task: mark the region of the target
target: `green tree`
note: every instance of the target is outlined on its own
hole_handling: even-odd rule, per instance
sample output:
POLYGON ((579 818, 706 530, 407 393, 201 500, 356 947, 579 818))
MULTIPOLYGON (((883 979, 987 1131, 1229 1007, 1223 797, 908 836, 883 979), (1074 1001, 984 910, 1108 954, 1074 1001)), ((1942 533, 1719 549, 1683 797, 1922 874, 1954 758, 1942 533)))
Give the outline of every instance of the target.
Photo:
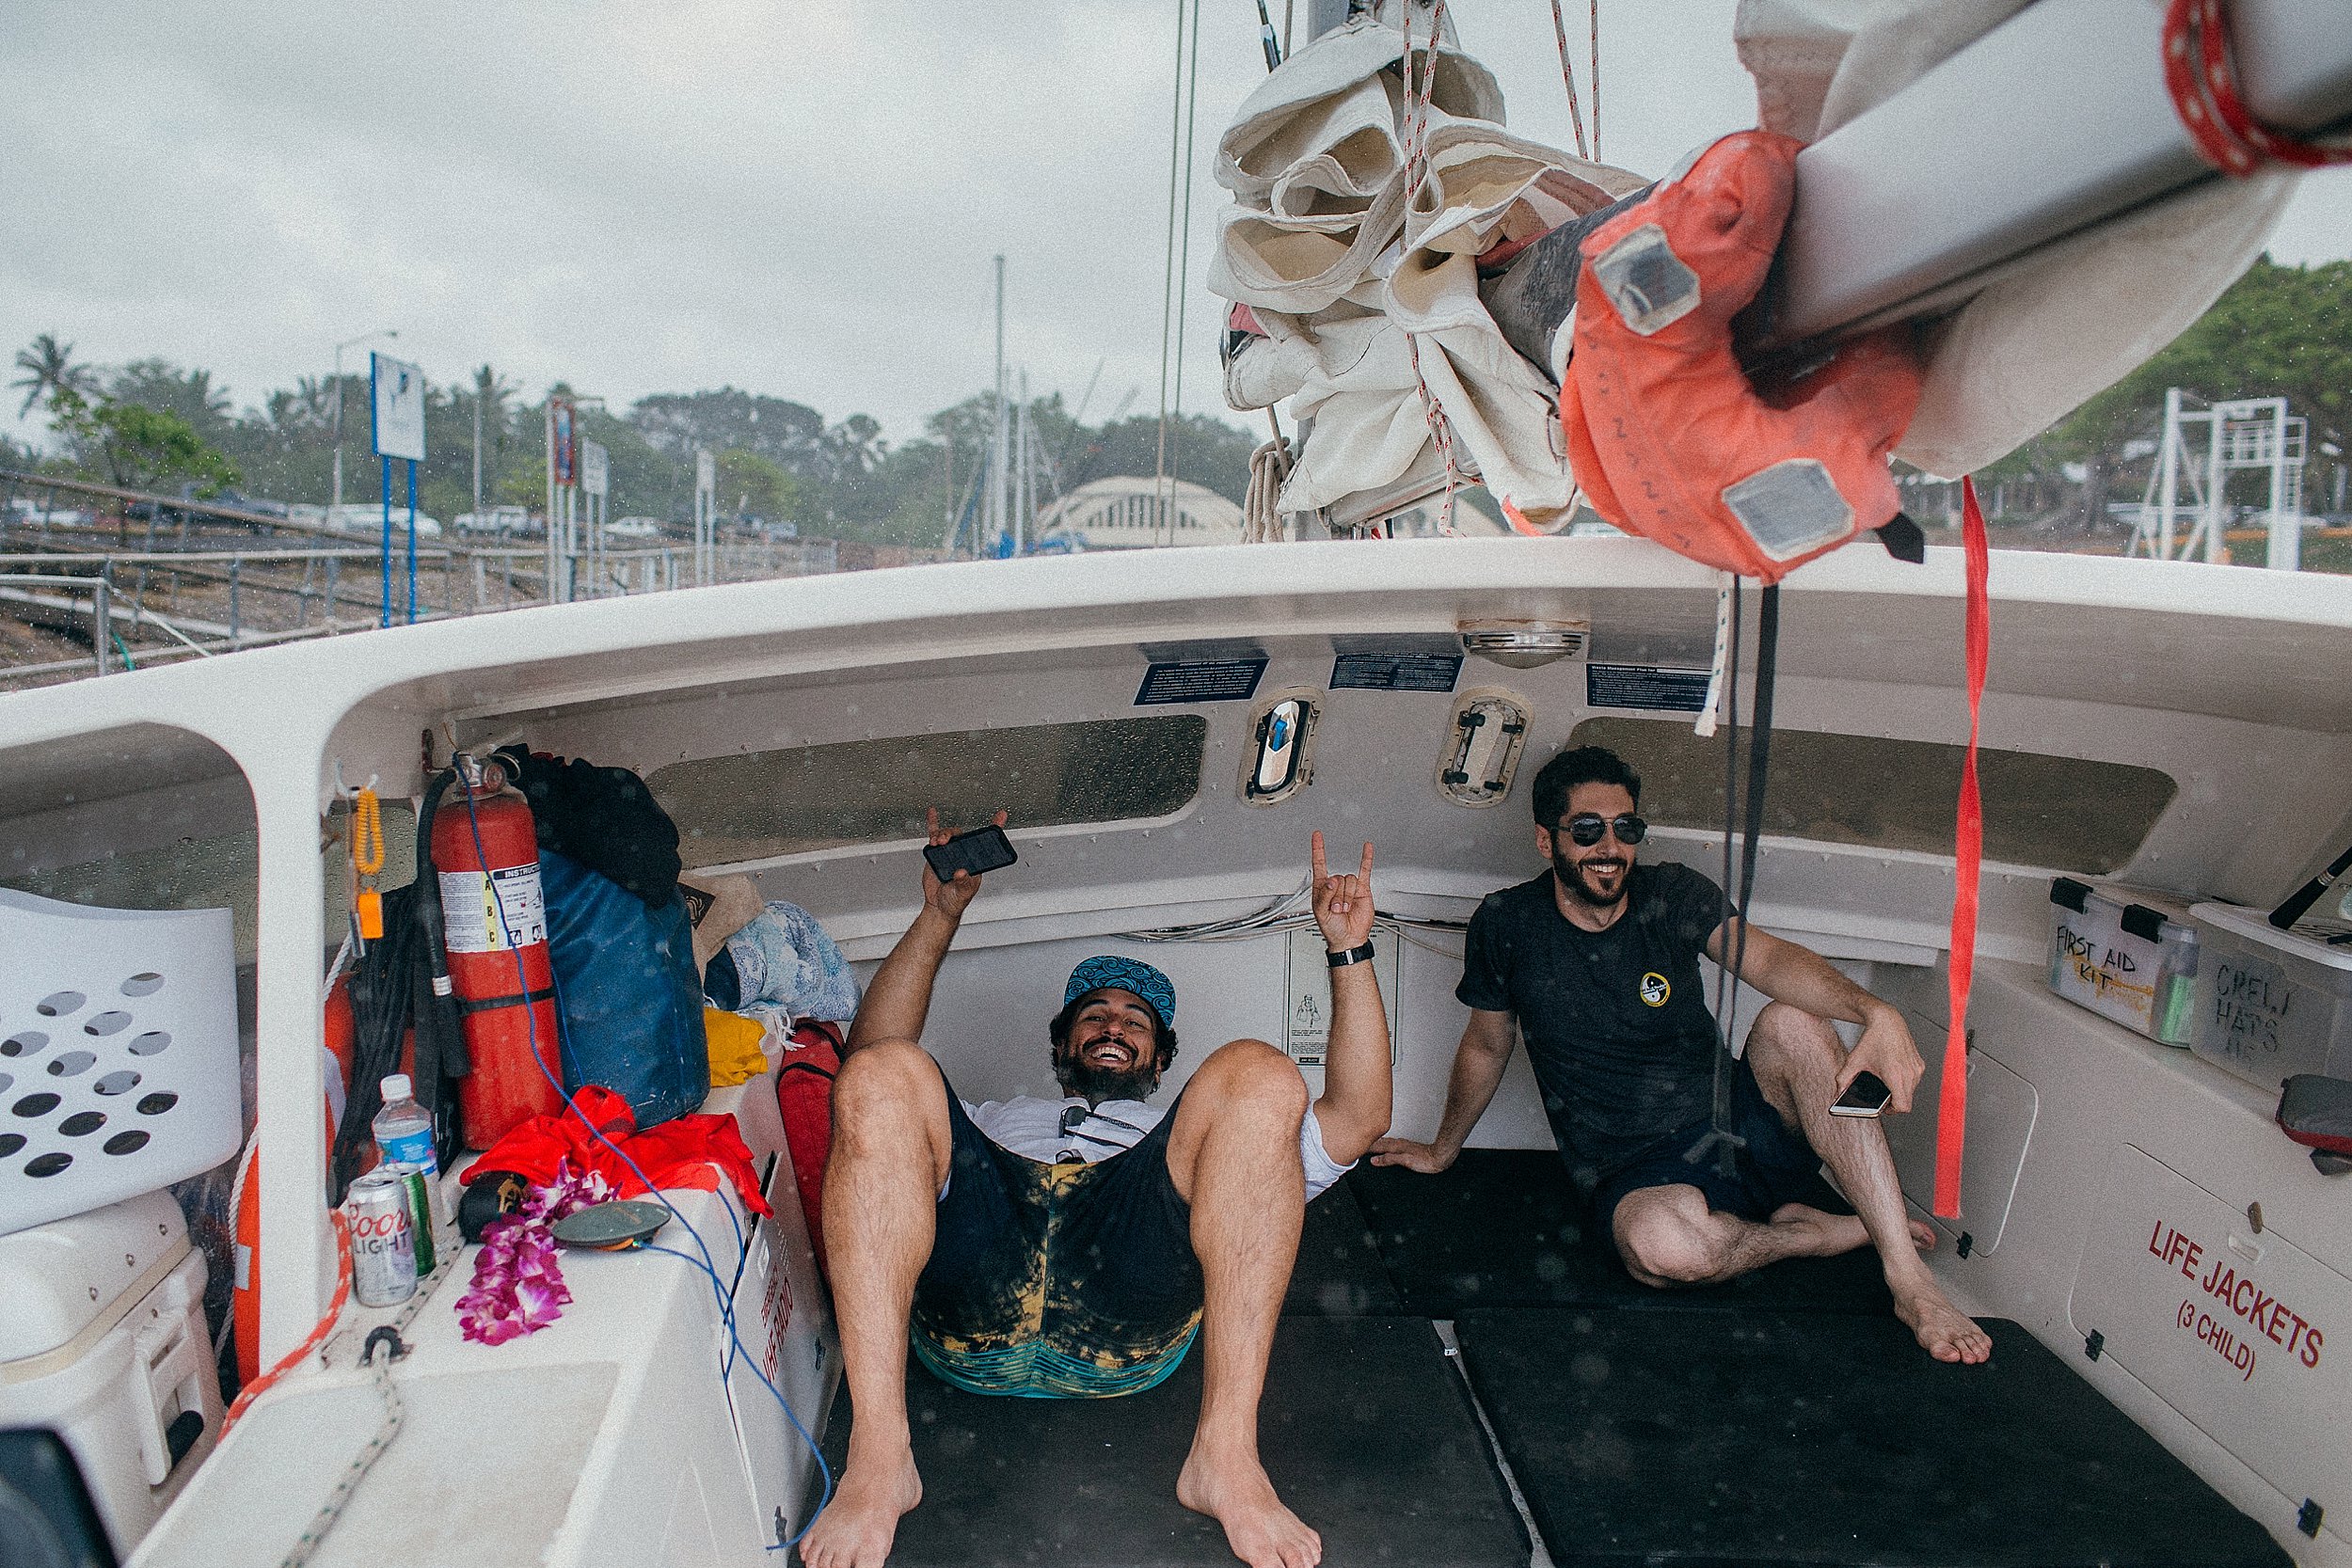
POLYGON ((232 425, 231 403, 226 389, 215 388, 210 371, 201 369, 184 370, 167 360, 151 357, 129 363, 115 374, 108 389, 114 402, 135 404, 177 416, 206 444, 219 444, 229 436, 232 425))
POLYGON ((716 507, 722 515, 762 518, 771 522, 799 518, 803 503, 803 489, 794 477, 775 462, 758 452, 741 448, 731 448, 716 454, 716 507))
POLYGON ((2043 460, 2081 462, 2088 470, 2084 511, 2104 511, 2106 495, 2096 493, 2120 471, 2124 443, 2160 431, 2166 390, 2177 386, 2209 401, 2285 396, 2291 412, 2308 418, 2312 441, 2305 493, 2326 495, 2352 435, 2352 260, 2304 267, 2280 266, 2262 257, 2180 338, 2054 427, 2042 449, 2043 460))
POLYGON ((102 396, 90 400, 68 385, 51 389, 52 429, 68 440, 83 465, 100 469, 111 483, 123 488, 148 490, 175 476, 193 482, 199 496, 208 497, 239 479, 239 469, 222 454, 204 443, 187 420, 175 413, 102 396))

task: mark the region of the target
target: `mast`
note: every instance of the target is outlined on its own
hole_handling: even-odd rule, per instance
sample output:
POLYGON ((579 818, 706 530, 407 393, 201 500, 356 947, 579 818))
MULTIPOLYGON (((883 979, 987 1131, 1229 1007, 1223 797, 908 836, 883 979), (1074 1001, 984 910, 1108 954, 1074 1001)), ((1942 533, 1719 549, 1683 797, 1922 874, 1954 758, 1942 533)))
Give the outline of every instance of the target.
POLYGON ((1028 528, 1034 517, 1036 499, 1032 469, 1034 435, 1026 372, 1024 367, 1019 375, 1019 402, 1016 414, 1016 439, 1014 538, 1015 553, 1019 554, 1026 545, 1028 528))
POLYGON ((1005 299, 1005 257, 1001 253, 994 257, 995 305, 995 357, 993 403, 994 417, 986 514, 991 548, 1009 530, 1007 389, 1004 365, 1005 299))

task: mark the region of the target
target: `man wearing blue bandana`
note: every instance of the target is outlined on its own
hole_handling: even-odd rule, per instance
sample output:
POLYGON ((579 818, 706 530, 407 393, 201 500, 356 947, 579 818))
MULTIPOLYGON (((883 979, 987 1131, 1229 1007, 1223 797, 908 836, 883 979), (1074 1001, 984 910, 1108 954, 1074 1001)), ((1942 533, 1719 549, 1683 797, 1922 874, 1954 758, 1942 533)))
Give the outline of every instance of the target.
MULTIPOLYGON (((922 911, 875 974, 853 1023, 834 1096, 834 1134, 822 1197, 831 1281, 855 1421, 838 1490, 801 1546, 810 1568, 882 1568, 899 1517, 921 1498, 903 1401, 908 1348, 941 1379, 975 1392, 1036 1397, 1103 1397, 1149 1389, 1174 1370, 1197 1336, 1203 1343, 1203 1398, 1193 1444, 1176 1485, 1180 1502, 1220 1521, 1234 1554, 1254 1568, 1313 1568, 1321 1540, 1279 1501, 1258 1457, 1257 1412, 1275 1325, 1298 1244, 1305 1200, 1336 1181, 1388 1127, 1391 1103, 1388 1029, 1370 958, 1372 846, 1355 874, 1329 875, 1319 832, 1311 845, 1312 911, 1329 953, 1332 1010, 1324 1094, 1310 1106, 1303 1076, 1284 1053, 1259 1039, 1235 1039, 1209 1053, 1168 1107, 1148 1103, 1177 1051, 1175 986, 1149 962, 1104 953, 1075 966, 1046 1031, 1062 1098, 966 1103, 953 1092, 941 1067, 919 1044, 935 977, 981 880, 963 872, 943 884, 925 865, 922 911)), ((931 842, 946 842, 932 813, 931 842)))

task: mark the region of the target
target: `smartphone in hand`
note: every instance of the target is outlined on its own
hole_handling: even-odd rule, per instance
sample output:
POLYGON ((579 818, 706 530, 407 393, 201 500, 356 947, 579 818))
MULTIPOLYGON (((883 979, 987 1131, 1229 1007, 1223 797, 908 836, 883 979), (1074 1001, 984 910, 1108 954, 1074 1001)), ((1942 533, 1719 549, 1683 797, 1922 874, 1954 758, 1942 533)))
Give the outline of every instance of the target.
POLYGON ((1851 1117, 1878 1117, 1891 1101, 1891 1090, 1876 1074, 1866 1070, 1858 1074, 1851 1085, 1830 1108, 1833 1115, 1851 1117))
POLYGON ((1001 826, 992 824, 955 835, 943 845, 927 845, 922 850, 933 872, 942 882, 951 881, 960 869, 975 877, 1016 863, 1018 857, 1001 826))

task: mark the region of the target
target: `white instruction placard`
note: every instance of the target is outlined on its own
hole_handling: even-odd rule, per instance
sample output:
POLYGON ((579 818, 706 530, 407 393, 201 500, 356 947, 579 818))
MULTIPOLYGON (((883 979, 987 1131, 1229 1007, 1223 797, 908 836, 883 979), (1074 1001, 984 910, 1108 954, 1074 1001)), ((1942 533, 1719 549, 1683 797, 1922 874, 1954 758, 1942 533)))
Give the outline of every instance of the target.
MULTIPOLYGON (((1331 990, 1327 943, 1318 928, 1311 927, 1290 932, 1287 940, 1284 1050, 1300 1067, 1319 1069, 1325 1065, 1330 1027, 1331 990)), ((1399 943, 1395 931, 1378 928, 1372 939, 1375 949, 1373 963, 1389 1025, 1391 1068, 1400 1057, 1396 1029, 1399 943)))
POLYGON ((453 953, 484 953, 508 950, 507 933, 512 933, 514 946, 528 946, 547 942, 546 917, 539 865, 535 863, 500 869, 487 876, 478 870, 444 871, 437 873, 447 950, 453 953))

